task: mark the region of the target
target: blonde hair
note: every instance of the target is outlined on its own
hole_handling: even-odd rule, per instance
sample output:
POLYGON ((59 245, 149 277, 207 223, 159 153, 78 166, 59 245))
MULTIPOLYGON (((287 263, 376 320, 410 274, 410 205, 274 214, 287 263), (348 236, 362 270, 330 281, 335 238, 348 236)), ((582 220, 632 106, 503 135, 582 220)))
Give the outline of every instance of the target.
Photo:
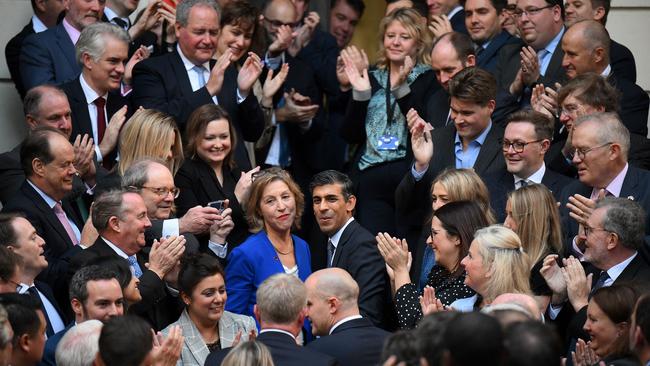
POLYGON ((241 342, 228 353, 222 362, 222 366, 274 366, 271 354, 268 348, 263 343, 253 340, 251 341, 241 342))
POLYGON ((450 168, 444 170, 436 177, 431 186, 431 193, 433 192, 433 188, 436 183, 441 184, 447 192, 448 196, 450 202, 457 201, 468 201, 476 203, 484 212, 487 219, 491 225, 497 222, 490 206, 489 192, 483 180, 479 177, 477 173, 470 169, 454 169, 450 168))
POLYGON ((296 208, 296 212, 293 227, 299 229, 304 209, 304 196, 300 188, 287 171, 280 169, 282 168, 272 167, 261 171, 255 175, 250 190, 250 195, 246 204, 246 217, 249 224, 249 229, 253 232, 258 232, 264 228, 264 220, 260 208, 264 190, 271 183, 277 181, 282 181, 288 186, 289 190, 294 196, 296 208))
POLYGON ((386 32, 391 23, 395 21, 399 22, 416 41, 417 53, 413 63, 420 64, 430 64, 430 52, 428 52, 431 42, 428 31, 423 24, 421 17, 416 10, 409 8, 400 8, 390 13, 381 20, 379 27, 379 49, 377 59, 377 67, 383 69, 389 65, 386 56, 386 52, 383 41, 386 32))
POLYGON ((506 293, 516 293, 531 294, 529 281, 530 273, 530 263, 527 255, 524 251, 519 238, 513 231, 501 225, 494 225, 477 230, 474 239, 481 257, 484 268, 488 268, 489 277, 482 295, 486 303, 490 303, 499 295, 506 293))
POLYGON ((144 158, 157 158, 166 159, 169 151, 172 150, 172 159, 165 164, 174 176, 180 167, 183 160, 182 142, 180 132, 173 117, 165 113, 152 109, 138 109, 126 123, 121 131, 119 141, 119 156, 120 160, 117 169, 119 174, 123 176, 127 169, 136 162, 144 158), (172 131, 174 134, 174 142, 173 149, 169 144, 168 137, 172 131))
POLYGON ((530 259, 532 266, 547 255, 553 252, 560 253, 562 246, 562 239, 559 212, 554 196, 546 187, 540 184, 533 184, 511 192, 508 197, 510 204, 513 218, 517 224, 516 232, 520 238, 523 246, 530 259))

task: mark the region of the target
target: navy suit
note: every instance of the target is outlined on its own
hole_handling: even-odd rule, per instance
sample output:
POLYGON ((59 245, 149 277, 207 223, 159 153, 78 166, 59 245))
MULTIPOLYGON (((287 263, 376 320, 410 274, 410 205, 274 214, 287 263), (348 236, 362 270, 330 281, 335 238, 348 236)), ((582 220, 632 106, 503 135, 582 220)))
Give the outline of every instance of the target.
POLYGON ((75 46, 69 36, 62 23, 43 32, 31 35, 24 40, 21 51, 20 60, 20 71, 25 90, 28 90, 35 86, 46 84, 60 84, 72 80, 80 74, 81 68, 75 57, 75 46))
POLYGON ((21 98, 23 99, 27 90, 25 88, 22 81, 22 77, 20 73, 20 55, 23 42, 25 38, 34 33, 33 25, 32 20, 17 34, 8 42, 5 48, 5 54, 8 68, 12 79, 21 98))
MULTIPOLYGON (((256 341, 260 342, 269 348, 274 364, 284 366, 297 366, 312 365, 316 366, 337 365, 336 360, 325 354, 297 345, 295 339, 287 334, 273 331, 261 333, 257 336, 256 341)), ((219 366, 231 348, 227 348, 210 353, 205 362, 206 366, 219 366)))
POLYGON ((61 331, 48 338, 45 344, 42 359, 38 366, 56 366, 55 352, 58 345, 61 340, 65 335, 76 323, 72 322, 61 331))
POLYGON ((611 39, 610 48, 610 63, 612 67, 612 72, 621 78, 625 79, 633 83, 636 83, 636 66, 635 59, 631 51, 625 46, 611 39))
POLYGON ((391 334, 381 329, 373 326, 371 322, 365 318, 360 318, 346 321, 335 328, 332 334, 317 339, 307 345, 307 349, 312 349, 331 356, 338 360, 340 366, 372 366, 380 364, 383 346, 385 339, 391 334))
POLYGON ((476 66, 481 68, 493 74, 494 74, 496 70, 499 51, 506 45, 511 44, 517 44, 521 41, 503 29, 499 34, 489 41, 488 47, 481 51, 476 58, 476 66))
POLYGON ((461 33, 468 35, 468 31, 467 30, 465 20, 466 16, 464 10, 460 10, 453 16, 449 18, 453 31, 461 33))

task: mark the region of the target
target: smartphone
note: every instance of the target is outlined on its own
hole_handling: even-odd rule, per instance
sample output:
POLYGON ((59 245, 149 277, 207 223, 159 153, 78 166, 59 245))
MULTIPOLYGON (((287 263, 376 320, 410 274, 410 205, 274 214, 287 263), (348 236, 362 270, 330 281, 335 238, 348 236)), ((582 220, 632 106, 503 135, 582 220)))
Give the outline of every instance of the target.
POLYGON ((213 201, 208 203, 207 206, 215 208, 219 210, 219 212, 222 212, 224 210, 225 206, 225 200, 216 200, 218 201, 213 201))

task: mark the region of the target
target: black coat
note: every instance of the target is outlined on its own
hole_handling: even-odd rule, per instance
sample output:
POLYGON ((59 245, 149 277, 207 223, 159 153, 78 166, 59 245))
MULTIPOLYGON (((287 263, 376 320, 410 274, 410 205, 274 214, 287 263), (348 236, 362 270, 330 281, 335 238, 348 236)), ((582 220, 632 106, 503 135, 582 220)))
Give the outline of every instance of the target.
POLYGON ((20 73, 20 55, 23 41, 28 36, 35 33, 33 29, 33 25, 32 20, 17 34, 8 42, 5 48, 5 56, 10 75, 21 98, 23 99, 27 91, 24 87, 20 73))

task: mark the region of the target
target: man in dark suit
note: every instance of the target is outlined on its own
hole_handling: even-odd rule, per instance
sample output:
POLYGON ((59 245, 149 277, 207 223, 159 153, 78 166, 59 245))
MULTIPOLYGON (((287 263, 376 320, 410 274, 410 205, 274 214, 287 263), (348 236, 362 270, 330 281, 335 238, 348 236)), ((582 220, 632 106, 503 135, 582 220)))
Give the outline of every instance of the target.
POLYGON ((67 262, 65 258, 73 252, 81 240, 81 219, 70 203, 65 198, 71 192, 76 171, 73 165, 74 157, 74 150, 67 137, 58 130, 48 127, 40 127, 32 132, 24 141, 21 150, 21 162, 26 178, 20 188, 3 208, 3 212, 22 212, 35 228, 38 235, 45 240, 44 255, 48 263, 47 269, 41 272, 40 277, 54 289, 60 304, 67 298, 65 290, 66 284, 67 262))
POLYGON ((64 9, 64 3, 60 1, 39 0, 30 2, 34 13, 29 23, 7 43, 5 50, 5 54, 9 71, 12 79, 22 100, 27 90, 23 84, 20 72, 20 64, 19 60, 23 41, 27 37, 33 34, 42 32, 57 25, 57 20, 60 14, 64 9))
MULTIPOLYGON (((589 0, 585 1, 579 0, 566 0, 565 5, 565 25, 568 29, 574 24, 582 20, 594 20, 599 22, 605 26, 610 8, 610 4, 611 0, 589 0)), ((612 40, 609 49, 610 61, 613 72, 619 77, 627 80, 636 84, 636 65, 634 57, 631 51, 625 46, 612 40)))
POLYGON ((70 284, 70 301, 74 316, 74 320, 63 330, 48 338, 45 347, 41 365, 56 365, 55 354, 57 346, 63 337, 72 327, 92 319, 104 322, 115 316, 122 316, 124 312, 124 300, 123 293, 115 273, 98 265, 92 265, 79 269, 72 278, 70 284))
POLYGON ((565 52, 563 64, 567 71, 567 77, 571 79, 586 72, 594 72, 607 78, 608 82, 618 90, 621 94, 619 114, 623 123, 631 133, 647 136, 648 130, 647 125, 650 100, 647 93, 639 86, 623 78, 619 78, 612 70, 609 57, 610 39, 606 29, 601 23, 593 20, 584 20, 576 23, 567 30, 562 42, 562 47, 565 52))
MULTIPOLYGON (((254 307, 254 314, 260 325, 261 330, 256 340, 269 348, 274 364, 292 366, 315 365, 336 365, 336 360, 325 354, 298 345, 296 338, 300 333, 306 316, 307 296, 305 285, 295 276, 280 273, 270 277, 260 284, 256 293, 257 303, 254 307)), ((204 365, 220 365, 231 348, 227 348, 210 353, 204 365)))
POLYGON ((43 254, 43 247, 45 243, 27 219, 16 214, 0 214, 0 231, 3 235, 0 239, 0 245, 7 247, 22 259, 22 266, 20 272, 20 286, 17 291, 21 294, 27 294, 37 303, 45 316, 47 324, 46 330, 49 337, 64 329, 66 322, 65 314, 61 311, 50 287, 46 283, 35 280, 38 275, 47 268, 48 263, 43 254))
POLYGON ((495 72, 499 93, 497 104, 498 109, 497 114, 494 118, 499 122, 505 119, 507 115, 529 104, 532 89, 537 83, 552 87, 557 82, 562 83, 565 78, 565 72, 562 66, 563 53, 560 42, 564 33, 563 18, 563 5, 562 0, 520 0, 514 13, 520 33, 525 45, 515 44, 504 46, 500 52, 495 72))
POLYGON ((141 196, 137 193, 116 190, 107 192, 96 198, 93 206, 92 221, 99 235, 94 244, 71 258, 70 265, 71 273, 98 257, 106 257, 123 258, 128 260, 135 276, 139 278, 140 282, 138 287, 142 296, 142 301, 132 306, 131 311, 142 313, 149 309, 162 299, 165 295, 164 276, 172 270, 184 251, 185 240, 182 236, 166 238, 154 243, 147 259, 141 249, 145 246, 144 233, 151 225, 147 215, 147 209, 141 196))
MULTIPOLYGON (((13 330, 13 336, 10 340, 15 346, 10 350, 6 364, 13 365, 36 366, 40 361, 42 357, 45 340, 46 322, 43 313, 29 296, 12 293, 0 294, 0 306, 4 307, 10 324, 10 329, 13 330)), ((3 358, 3 362, 7 358, 3 358)))
POLYGON ((66 2, 66 13, 61 23, 47 31, 29 36, 24 40, 20 57, 20 71, 23 83, 26 90, 41 84, 61 84, 78 76, 81 70, 76 60, 74 47, 83 28, 91 24, 99 21, 104 7, 104 2, 99 0, 72 0, 66 2))
POLYGON ((338 267, 347 271, 357 281, 360 291, 358 301, 362 314, 375 325, 387 329, 391 328, 390 320, 393 310, 389 288, 389 280, 386 273, 384 263, 378 250, 374 236, 354 220, 353 216, 356 200, 352 181, 344 174, 337 171, 329 170, 316 174, 310 185, 314 214, 320 229, 328 238, 324 251, 322 247, 312 249, 314 253, 318 251, 320 255, 314 255, 313 268, 338 267), (325 266, 321 265, 324 253, 327 253, 325 266))
MULTIPOLYGON (((141 46, 150 47, 153 54, 161 54, 166 53, 168 42, 161 42, 160 48, 158 44, 158 36, 152 30, 158 26, 163 22, 173 24, 174 22, 172 8, 169 4, 163 1, 150 1, 139 15, 136 22, 132 24, 130 17, 138 8, 139 0, 107 0, 102 17, 102 22, 109 22, 118 26, 128 32, 131 41, 129 45, 129 55, 131 55, 141 46)), ((165 34, 167 30, 163 30, 163 34, 167 37, 174 36, 165 34)))
POLYGON ((102 163, 108 168, 114 164, 116 156, 116 148, 120 129, 125 121, 129 101, 120 94, 120 88, 125 72, 124 64, 128 58, 128 47, 129 39, 127 33, 123 29, 111 24, 100 22, 88 26, 82 32, 76 46, 79 62, 82 66, 81 74, 75 79, 61 86, 67 96, 73 111, 72 117, 73 121, 72 136, 83 135, 90 135, 96 143, 95 148, 95 157, 98 163, 102 163))
POLYGON ((507 3, 505 0, 466 0, 464 6, 466 16, 465 21, 469 35, 476 44, 477 62, 477 66, 482 68, 492 73, 495 72, 498 54, 502 47, 509 44, 522 44, 520 40, 501 28, 501 22, 502 14, 507 3))
POLYGON ((312 333, 320 338, 308 344, 308 348, 313 349, 336 358, 341 366, 372 366, 380 363, 384 340, 391 334, 372 325, 371 321, 360 315, 359 308, 357 301, 359 294, 359 287, 349 273, 341 269, 335 268, 329 268, 312 273, 304 283, 307 290, 307 310, 312 328, 312 333))
MULTIPOLYGON (((261 73, 262 65, 256 56, 249 58, 238 73, 234 67, 228 67, 230 63, 230 51, 226 51, 215 64, 211 59, 216 49, 216 43, 219 30, 219 16, 217 3, 212 0, 204 0, 196 2, 180 2, 177 8, 175 28, 179 43, 173 52, 160 56, 151 58, 137 64, 133 71, 133 104, 147 108, 154 108, 174 116, 180 128, 183 129, 191 113, 197 108, 205 104, 217 103, 229 113, 238 134, 243 140, 253 142, 257 140, 263 131, 264 121, 261 109, 252 91, 252 86, 261 73)), ((237 165, 244 171, 249 171, 252 166, 243 143, 236 146, 235 157, 237 165)))
POLYGON ((547 167, 544 161, 544 157, 550 146, 554 130, 554 121, 542 114, 531 110, 523 110, 509 116, 503 138, 503 153, 506 163, 506 170, 486 177, 486 184, 490 192, 491 207, 495 211, 498 221, 502 222, 506 215, 506 203, 508 194, 512 191, 531 184, 544 184, 555 196, 556 201, 560 201, 562 189, 574 180, 553 171, 547 167))
POLYGON ((447 17, 453 31, 468 34, 465 21, 465 12, 459 0, 427 0, 429 22, 440 22, 443 15, 447 17))

